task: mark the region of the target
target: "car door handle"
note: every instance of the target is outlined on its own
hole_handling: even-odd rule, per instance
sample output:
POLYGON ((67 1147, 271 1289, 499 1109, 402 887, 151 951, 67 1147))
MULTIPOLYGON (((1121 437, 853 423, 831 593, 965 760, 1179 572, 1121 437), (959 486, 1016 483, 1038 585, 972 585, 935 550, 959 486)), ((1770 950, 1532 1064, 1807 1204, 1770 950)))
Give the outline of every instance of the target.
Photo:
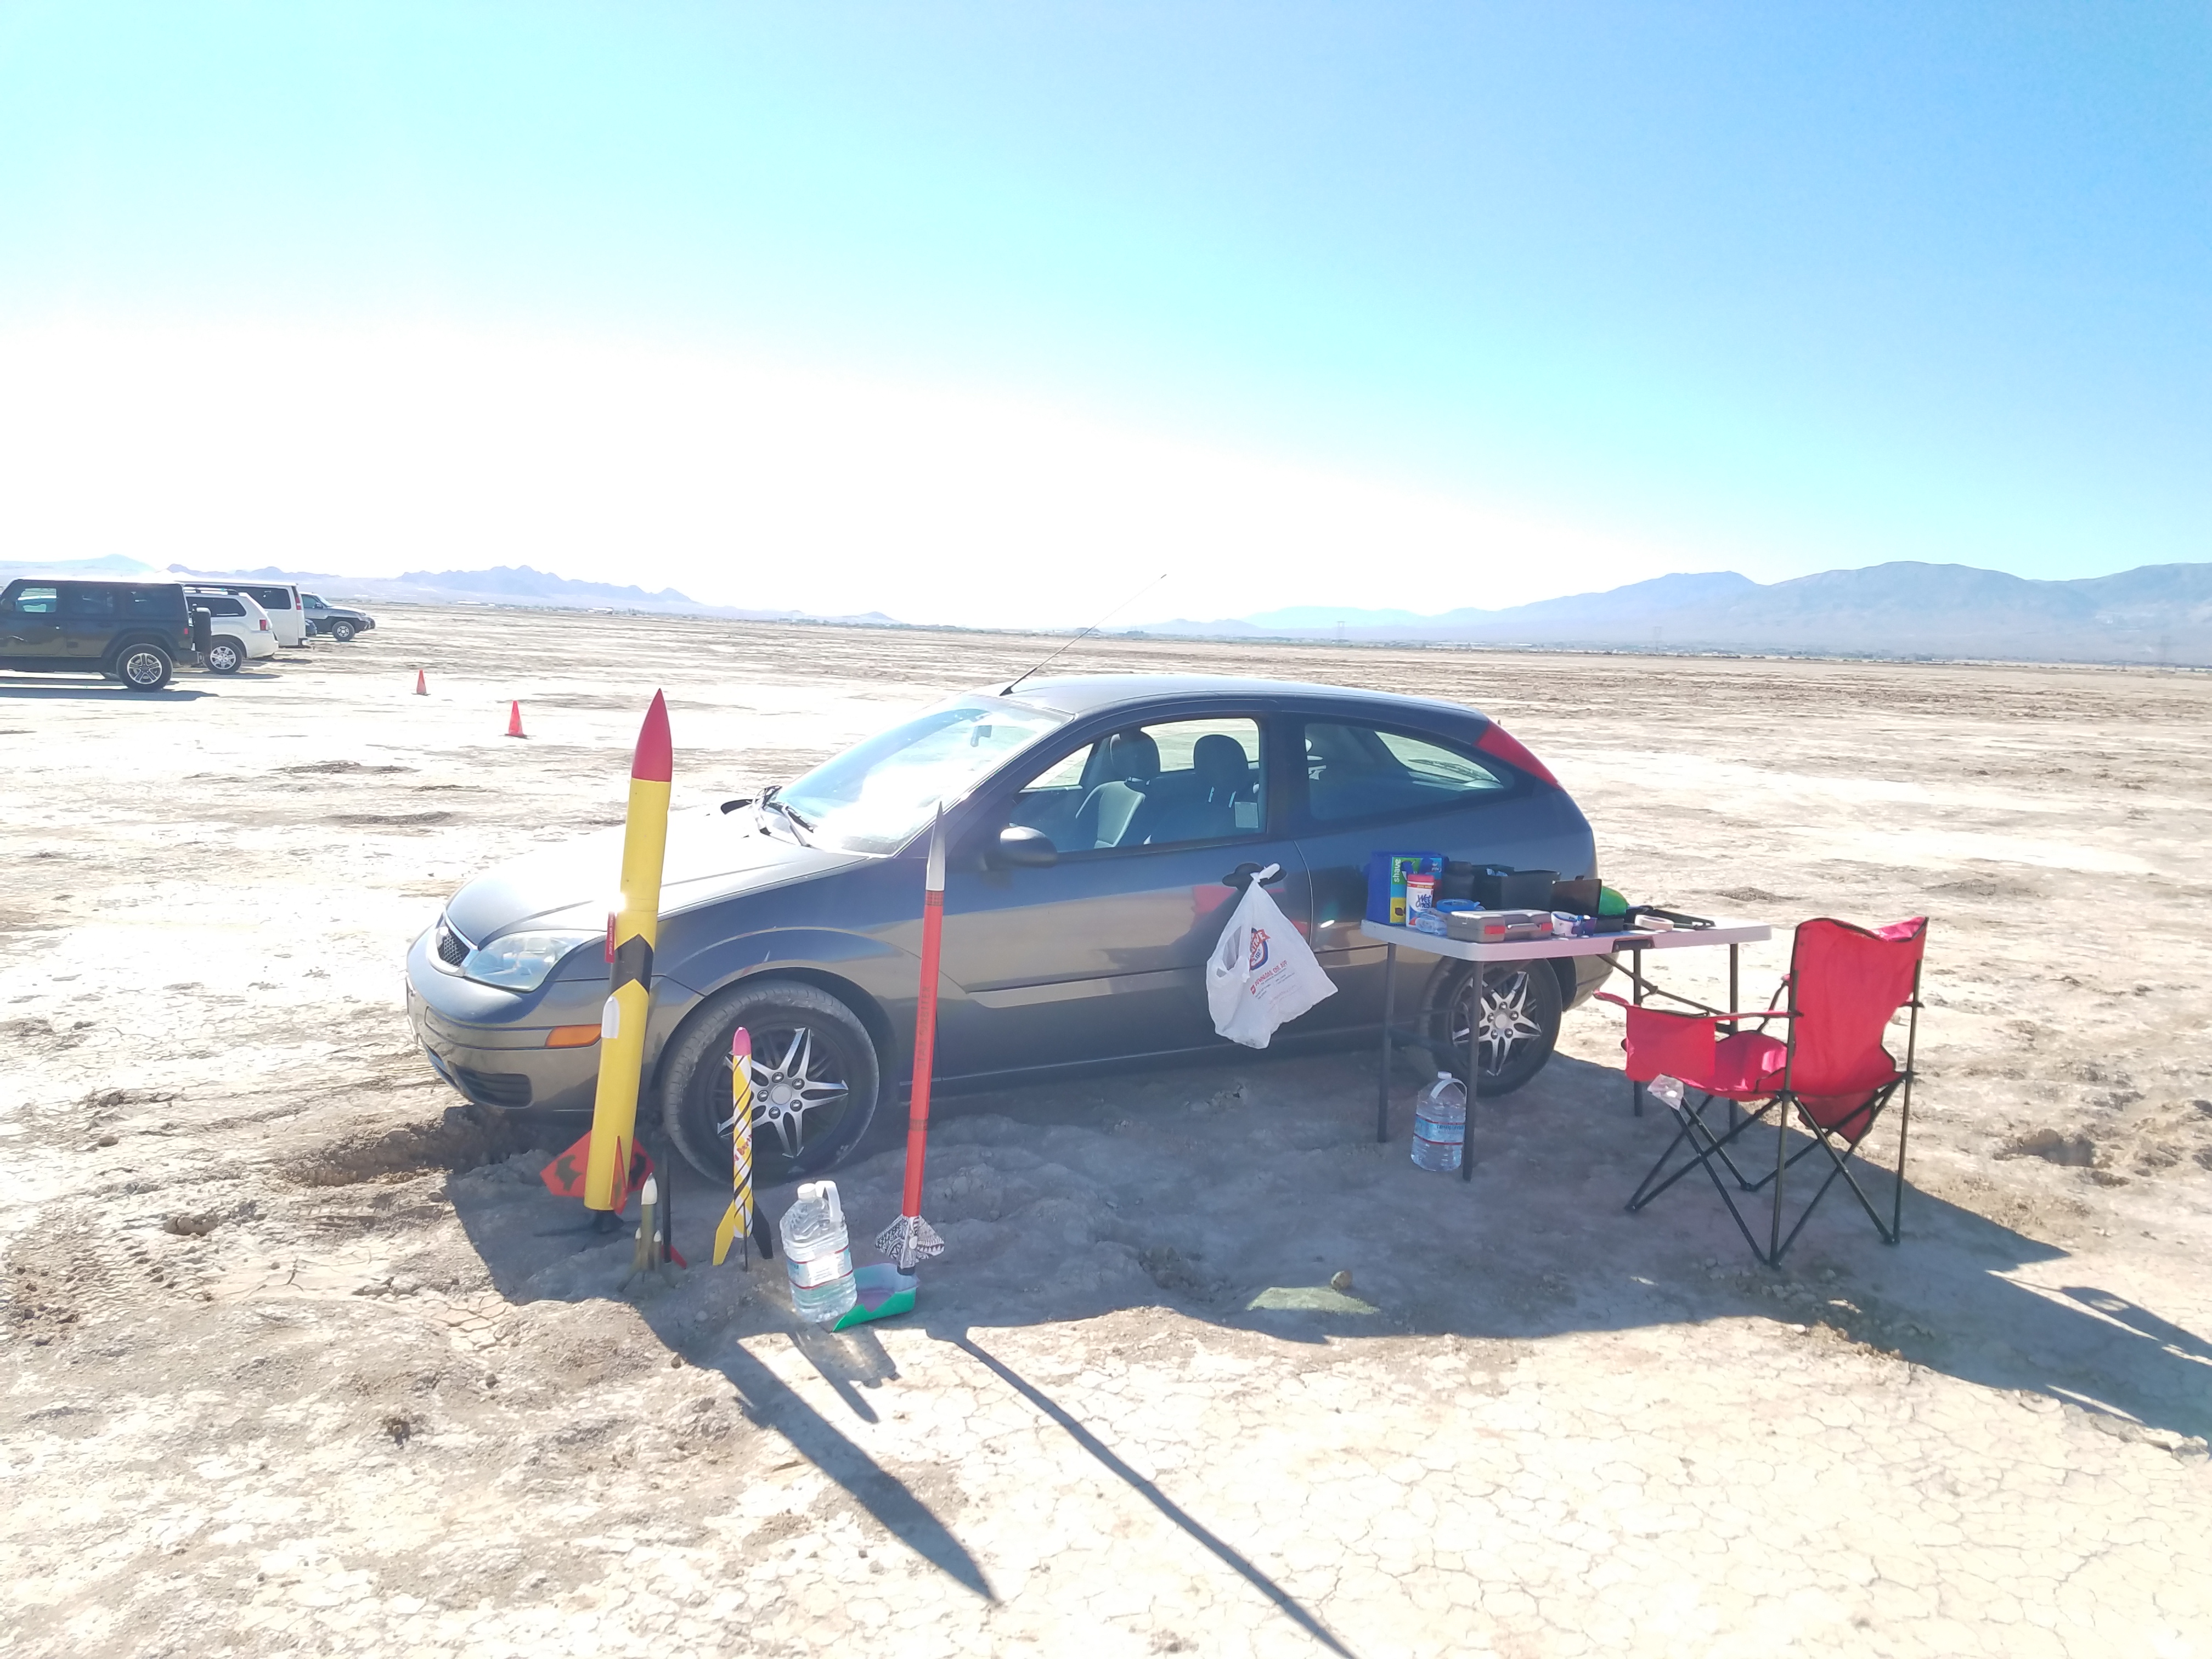
MULTIPOLYGON (((1222 884, 1239 892, 1244 890, 1253 878, 1269 866, 1252 862, 1246 862, 1240 865, 1221 878, 1222 884)), ((1275 865, 1276 874, 1271 878, 1269 884, 1277 884, 1283 879, 1279 865, 1275 865)))

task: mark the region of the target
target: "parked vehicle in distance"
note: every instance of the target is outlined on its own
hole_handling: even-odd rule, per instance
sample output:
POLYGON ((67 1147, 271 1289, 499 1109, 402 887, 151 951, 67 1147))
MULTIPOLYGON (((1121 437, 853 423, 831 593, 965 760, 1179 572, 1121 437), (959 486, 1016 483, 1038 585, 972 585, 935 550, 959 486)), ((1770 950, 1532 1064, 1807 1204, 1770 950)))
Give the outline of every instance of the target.
POLYGON ((341 643, 349 642, 357 634, 373 629, 376 624, 372 616, 352 608, 331 605, 315 593, 301 594, 309 631, 325 634, 341 643))
MULTIPOLYGON (((702 1176, 726 1176, 732 1032, 742 1024, 752 1036, 755 1163, 764 1184, 817 1174, 843 1157, 910 1070, 924 860, 933 811, 943 802, 950 845, 936 1066, 942 1084, 993 1086, 1081 1066, 1185 1058, 1224 1049, 1208 1014, 1205 968, 1239 891, 1265 866, 1279 868, 1267 888, 1310 941, 1339 992, 1277 1033, 1278 1042, 1334 1044, 1372 1039, 1382 1018, 1383 948, 1362 934, 1370 852, 1411 849, 1574 877, 1595 874, 1594 841, 1583 813, 1539 761, 1482 714, 1460 705, 1324 686, 1204 677, 1097 677, 1041 681, 956 697, 861 743, 780 789, 671 821, 641 1099, 702 1176)), ((606 970, 605 899, 619 864, 620 830, 526 853, 464 885, 408 952, 409 1015, 431 1065, 468 1098, 491 1107, 586 1109, 593 1100, 606 970)), ((1553 1050, 1561 1009, 1593 992, 1608 969, 1588 957, 1482 966, 1401 951, 1409 1014, 1461 1054, 1478 1018, 1482 1093, 1505 1093, 1533 1077, 1553 1050)))
POLYGON ((237 672, 247 661, 275 657, 277 647, 268 614, 252 597, 187 585, 187 603, 196 611, 204 611, 210 617, 208 637, 201 650, 203 664, 210 673, 226 675, 237 672))
POLYGON ((306 647, 311 632, 300 590, 295 584, 259 580, 240 581, 229 579, 186 576, 185 581, 201 591, 225 592, 252 598, 268 613, 277 644, 286 647, 306 647))
POLYGON ((176 661, 198 663, 205 634, 198 638, 183 586, 178 582, 29 576, 9 580, 0 595, 0 668, 33 672, 88 674, 118 679, 133 692, 155 692, 169 684, 176 661))

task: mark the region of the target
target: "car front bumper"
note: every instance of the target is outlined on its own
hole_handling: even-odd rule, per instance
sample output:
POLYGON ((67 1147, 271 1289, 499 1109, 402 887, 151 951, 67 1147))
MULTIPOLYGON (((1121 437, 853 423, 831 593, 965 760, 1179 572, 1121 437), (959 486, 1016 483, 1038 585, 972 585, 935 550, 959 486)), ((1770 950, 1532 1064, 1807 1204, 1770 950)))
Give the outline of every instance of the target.
MULTIPOLYGON (((468 1099, 492 1109, 588 1111, 596 1095, 600 1044, 550 1049, 544 1044, 555 1028, 599 1024, 607 993, 604 979, 556 979, 532 993, 515 994, 446 973, 430 957, 433 928, 416 939, 407 956, 407 1011, 411 1029, 433 1071, 468 1099)), ((670 1030, 696 1000, 696 994, 665 977, 656 982, 647 1023, 646 1056, 647 1083, 670 1030)))
POLYGON ((549 1049, 546 1037, 556 1026, 598 1024, 605 996, 604 986, 586 981, 556 981, 527 995, 518 995, 446 974, 430 961, 428 932, 411 945, 407 960, 407 1011, 411 1029, 434 1072, 465 1097, 479 1104, 499 1109, 590 1109, 596 1091, 599 1045, 549 1049))

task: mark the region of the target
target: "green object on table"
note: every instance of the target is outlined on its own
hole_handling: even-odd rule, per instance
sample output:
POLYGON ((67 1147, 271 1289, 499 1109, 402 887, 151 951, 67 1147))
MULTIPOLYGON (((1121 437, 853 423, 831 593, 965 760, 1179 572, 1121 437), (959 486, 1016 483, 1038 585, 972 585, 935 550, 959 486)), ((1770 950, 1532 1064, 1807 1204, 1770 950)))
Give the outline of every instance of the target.
POLYGON ((1609 886, 1601 887, 1596 914, 1606 916, 1627 915, 1629 906, 1625 896, 1609 886))
POLYGON ((859 1324, 895 1316, 914 1310, 918 1281, 915 1277, 901 1273, 890 1264, 873 1264, 858 1268, 854 1274, 856 1302, 830 1328, 840 1331, 859 1324))

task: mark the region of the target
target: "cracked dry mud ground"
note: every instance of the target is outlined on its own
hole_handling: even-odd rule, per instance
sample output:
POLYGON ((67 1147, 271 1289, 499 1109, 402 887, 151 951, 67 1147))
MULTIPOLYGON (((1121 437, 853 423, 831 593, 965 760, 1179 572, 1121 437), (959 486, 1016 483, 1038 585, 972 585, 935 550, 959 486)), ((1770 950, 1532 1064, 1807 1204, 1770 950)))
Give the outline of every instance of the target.
MULTIPOLYGON (((796 1332, 776 1274, 701 1269, 624 1298, 625 1243, 599 1243, 533 1179, 554 1131, 475 1118, 412 1055, 399 1006, 400 952, 459 879, 511 850, 620 817, 624 752, 654 685, 672 697, 681 811, 792 771, 912 705, 1027 665, 1044 647, 1020 638, 395 607, 366 639, 150 700, 64 682, 0 684, 9 881, 0 898, 0 1146, 6 1156, 2 1654, 1179 1653, 2210 1654, 2212 1071, 2198 908, 2212 896, 2210 678, 2137 672, 1085 642, 1069 667, 1248 671, 1442 694, 1484 705, 1547 757, 1588 810, 1615 884, 1694 910, 1934 919, 1907 1242, 1893 1251, 1832 1201, 1780 1274, 1753 1267, 1711 1195, 1680 1190, 1636 1218, 1620 1206, 1664 1134, 1626 1111, 1611 1018, 1579 1011, 1538 1083, 1478 1120, 1472 1183, 1429 1177, 1371 1139, 1367 1057, 1233 1061, 945 1102, 926 1208, 951 1241, 916 1317, 841 1338, 796 1332), (1341 1268, 1373 1311, 1250 1311, 1260 1290, 1321 1285, 1341 1268), (522 699, 530 740, 501 739, 507 697, 522 699)), ((840 1178, 864 1232, 896 1206, 896 1111, 840 1178)), ((679 1242, 703 1260, 712 1198, 679 1193, 679 1242)), ((1746 972, 1763 992, 1784 954, 1778 943, 1746 972)))

